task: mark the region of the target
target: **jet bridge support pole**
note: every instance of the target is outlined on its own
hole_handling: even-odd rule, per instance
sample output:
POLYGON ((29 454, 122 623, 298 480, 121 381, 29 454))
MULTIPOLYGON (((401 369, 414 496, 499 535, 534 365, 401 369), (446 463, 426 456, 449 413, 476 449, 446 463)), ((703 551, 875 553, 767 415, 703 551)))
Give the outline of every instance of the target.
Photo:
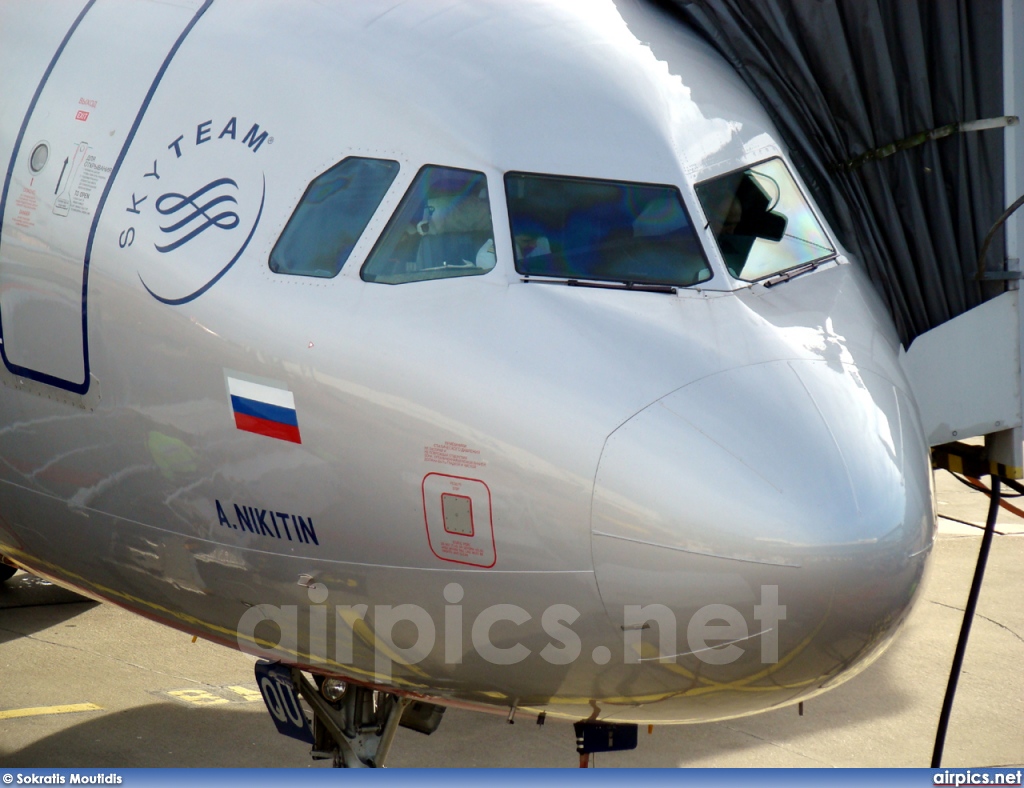
MULTIPOLYGON (((1024 111, 1024 8, 1018 0, 1002 0, 1003 35, 1003 113, 1020 117, 1024 111)), ((1024 193, 1024 125, 1019 123, 1004 130, 1004 194, 1007 202, 1024 193)), ((1024 234, 1024 211, 1019 210, 1005 221, 1005 237, 1006 271, 1022 272, 1020 243, 1024 234)), ((1024 428, 1018 427, 986 439, 993 457, 1002 462, 1012 462, 1017 458, 1024 460, 1024 452, 1021 448, 1024 437, 1024 428)), ((1024 348, 1024 305, 1018 301, 1018 331, 1024 348)), ((1024 364, 1019 364, 1020 384, 1024 392, 1024 364)), ((1010 282, 1009 287, 1020 287, 1019 282, 1010 282)))

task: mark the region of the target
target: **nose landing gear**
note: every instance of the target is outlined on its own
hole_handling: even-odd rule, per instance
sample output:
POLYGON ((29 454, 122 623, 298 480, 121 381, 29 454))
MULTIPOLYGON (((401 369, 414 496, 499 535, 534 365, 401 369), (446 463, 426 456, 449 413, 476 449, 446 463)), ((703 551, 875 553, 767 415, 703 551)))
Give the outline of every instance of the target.
POLYGON ((273 720, 281 733, 311 744, 311 754, 314 759, 331 759, 335 768, 383 767, 400 724, 429 735, 440 723, 445 708, 361 686, 334 681, 331 685, 318 677, 318 688, 298 668, 260 660, 255 665, 257 684, 273 720), (299 701, 300 696, 312 711, 312 721, 299 701))
POLYGON ((332 759, 332 766, 350 768, 383 766, 395 737, 403 713, 410 703, 409 699, 350 684, 336 704, 329 703, 299 670, 293 668, 293 675, 298 684, 299 692, 313 710, 313 747, 310 753, 314 759, 332 759))

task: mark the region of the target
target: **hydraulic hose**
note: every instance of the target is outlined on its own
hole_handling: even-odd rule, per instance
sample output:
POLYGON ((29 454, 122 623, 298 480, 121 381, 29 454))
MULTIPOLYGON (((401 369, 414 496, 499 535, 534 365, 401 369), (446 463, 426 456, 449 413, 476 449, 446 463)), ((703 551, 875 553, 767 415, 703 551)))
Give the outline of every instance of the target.
POLYGON ((993 475, 989 506, 986 525, 966 606, 937 729, 931 764, 932 769, 940 767, 948 725, 972 623, 984 575, 1000 504, 1000 477, 993 475))

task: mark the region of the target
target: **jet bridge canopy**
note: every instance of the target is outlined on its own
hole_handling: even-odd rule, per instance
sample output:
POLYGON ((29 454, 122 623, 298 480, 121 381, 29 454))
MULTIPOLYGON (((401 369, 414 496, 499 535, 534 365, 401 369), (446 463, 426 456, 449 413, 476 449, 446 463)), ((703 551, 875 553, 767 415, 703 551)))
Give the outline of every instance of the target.
POLYGON ((790 149, 791 157, 842 243, 862 261, 889 307, 907 353, 905 368, 921 410, 926 432, 932 446, 980 435, 987 435, 988 459, 1012 476, 1024 475, 1021 424, 1021 315, 1018 238, 1024 231, 1024 209, 1005 217, 1024 189, 1024 134, 1017 118, 1024 103, 1024 14, 1018 0, 816 0, 647 0, 701 33, 732 64, 768 111, 790 149))
MULTIPOLYGON (((906 347, 919 335, 1005 291, 1006 280, 974 281, 979 253, 986 234, 1016 195, 1004 189, 1004 107, 1003 0, 888 2, 884 0, 766 0, 752 4, 743 0, 652 0, 702 33, 735 67, 774 119, 802 176, 844 245, 864 262, 888 304, 906 347), (987 130, 965 131, 958 125, 995 118, 987 130)), ((1004 272, 1007 253, 1001 233, 987 253, 987 269, 1004 272)))

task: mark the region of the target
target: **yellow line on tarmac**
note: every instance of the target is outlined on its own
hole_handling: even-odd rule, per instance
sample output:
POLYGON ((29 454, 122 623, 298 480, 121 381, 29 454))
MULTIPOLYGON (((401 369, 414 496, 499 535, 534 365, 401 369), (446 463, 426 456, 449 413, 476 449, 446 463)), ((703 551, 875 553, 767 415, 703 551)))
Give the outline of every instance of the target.
POLYGON ((92 703, 77 704, 27 708, 6 710, 7 711, 0 710, 0 720, 25 717, 104 710, 101 707, 92 703))

